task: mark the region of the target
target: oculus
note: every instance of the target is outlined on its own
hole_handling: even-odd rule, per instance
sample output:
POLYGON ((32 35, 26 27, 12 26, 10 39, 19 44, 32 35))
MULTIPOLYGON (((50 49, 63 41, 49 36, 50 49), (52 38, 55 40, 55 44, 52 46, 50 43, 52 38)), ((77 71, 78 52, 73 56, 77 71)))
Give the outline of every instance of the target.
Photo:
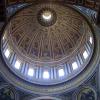
POLYGON ((56 23, 57 17, 56 13, 53 9, 49 8, 42 8, 39 12, 37 16, 38 20, 39 23, 43 26, 48 27, 54 25, 56 23))

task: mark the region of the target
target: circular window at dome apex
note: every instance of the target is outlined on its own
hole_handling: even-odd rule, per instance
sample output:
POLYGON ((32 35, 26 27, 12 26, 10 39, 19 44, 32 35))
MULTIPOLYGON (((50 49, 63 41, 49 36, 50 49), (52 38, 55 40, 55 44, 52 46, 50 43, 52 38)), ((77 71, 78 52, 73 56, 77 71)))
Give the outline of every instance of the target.
POLYGON ((69 80, 81 73, 84 68, 89 66, 87 66, 92 56, 94 47, 94 39, 92 33, 92 31, 87 21, 84 16, 74 9, 68 6, 64 6, 61 4, 51 4, 45 3, 47 4, 42 4, 30 5, 30 6, 23 9, 15 14, 8 23, 5 28, 3 34, 1 41, 1 49, 3 58, 8 68, 16 75, 20 78, 29 82, 36 84, 47 85, 51 85, 61 83, 69 80), (54 20, 54 24, 49 24, 53 22, 54 20))
POLYGON ((55 11, 53 9, 49 8, 43 8, 38 12, 37 19, 38 17, 38 22, 43 26, 47 27, 51 26, 55 24, 57 20, 57 16, 55 11))

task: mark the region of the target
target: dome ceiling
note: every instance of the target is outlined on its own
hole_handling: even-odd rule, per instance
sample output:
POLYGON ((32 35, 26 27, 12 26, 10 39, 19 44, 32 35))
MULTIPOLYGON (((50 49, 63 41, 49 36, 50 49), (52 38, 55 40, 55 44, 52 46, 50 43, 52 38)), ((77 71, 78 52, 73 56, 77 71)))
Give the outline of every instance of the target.
POLYGON ((70 7, 66 7, 59 5, 55 4, 49 5, 51 4, 37 4, 39 5, 32 6, 24 9, 18 13, 14 16, 10 23, 11 25, 10 27, 9 40, 12 44, 13 47, 16 48, 16 52, 23 56, 27 56, 30 59, 34 61, 39 61, 43 62, 48 61, 46 62, 58 61, 68 57, 74 52, 74 50, 79 49, 83 41, 84 44, 83 38, 84 38, 86 34, 84 33, 85 29, 82 33, 82 29, 84 29, 84 24, 86 23, 81 15, 72 9, 68 8, 70 7), (52 14, 53 14, 52 17, 50 21, 44 21, 46 20, 41 18, 42 14, 45 13, 45 9, 46 10, 52 14), (53 24, 49 26, 48 25, 48 24, 53 24))
POLYGON ((92 55, 94 46, 94 42, 91 29, 88 24, 86 19, 77 11, 71 7, 62 5, 63 4, 55 3, 41 3, 37 4, 31 5, 17 12, 11 19, 6 26, 4 31, 4 35, 2 39, 2 46, 3 56, 5 61, 8 66, 16 75, 25 80, 32 83, 44 85, 49 85, 61 83, 73 78, 77 75, 85 68, 89 61, 92 55))

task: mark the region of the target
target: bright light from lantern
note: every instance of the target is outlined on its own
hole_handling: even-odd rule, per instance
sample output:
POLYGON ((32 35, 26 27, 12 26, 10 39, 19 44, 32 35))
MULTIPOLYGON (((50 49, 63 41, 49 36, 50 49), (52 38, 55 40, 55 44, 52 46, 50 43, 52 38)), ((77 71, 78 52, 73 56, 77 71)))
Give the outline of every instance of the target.
POLYGON ((83 54, 84 59, 87 59, 88 58, 88 54, 85 50, 83 54))
POLYGON ((5 39, 4 35, 3 37, 3 41, 5 39))
POLYGON ((5 34, 3 37, 3 41, 5 38, 5 34))
POLYGON ((21 65, 20 61, 17 60, 15 63, 15 67, 16 69, 20 69, 21 65))
POLYGON ((60 77, 64 76, 64 69, 60 69, 59 68, 58 73, 60 77))
POLYGON ((49 77, 49 72, 48 71, 44 71, 43 74, 43 78, 45 79, 49 79, 50 75, 49 77))
POLYGON ((29 68, 28 73, 28 75, 32 77, 34 74, 34 70, 31 68, 29 68))
POLYGON ((90 39, 91 40, 89 40, 92 45, 93 40, 91 36, 90 39))
POLYGON ((71 64, 73 65, 72 66, 73 70, 76 70, 78 67, 77 63, 75 62, 71 64))
POLYGON ((7 49, 4 54, 6 58, 9 58, 10 54, 10 50, 8 49, 7 49))
POLYGON ((51 13, 52 12, 46 11, 42 13, 44 14, 42 15, 43 19, 48 20, 50 20, 52 16, 51 13))

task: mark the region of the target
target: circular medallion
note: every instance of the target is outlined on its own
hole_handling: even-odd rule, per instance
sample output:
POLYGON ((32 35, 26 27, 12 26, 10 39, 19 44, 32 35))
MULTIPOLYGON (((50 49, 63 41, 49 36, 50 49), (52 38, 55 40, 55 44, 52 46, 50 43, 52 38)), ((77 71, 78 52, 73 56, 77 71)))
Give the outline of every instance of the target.
POLYGON ((77 90, 73 96, 73 100, 97 100, 97 95, 96 91, 93 87, 89 86, 83 86, 83 87, 77 90))

